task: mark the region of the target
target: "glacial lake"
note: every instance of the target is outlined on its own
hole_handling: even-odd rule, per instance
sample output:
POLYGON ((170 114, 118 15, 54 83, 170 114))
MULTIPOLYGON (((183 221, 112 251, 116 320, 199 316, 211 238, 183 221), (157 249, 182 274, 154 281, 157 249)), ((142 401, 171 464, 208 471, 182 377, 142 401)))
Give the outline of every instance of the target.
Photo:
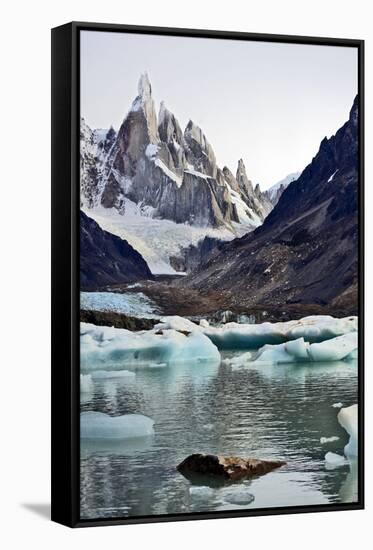
MULTIPOLYGON (((260 366, 236 370, 222 364, 200 363, 131 369, 137 376, 95 380, 90 391, 81 395, 81 411, 100 411, 114 416, 137 412, 154 419, 154 436, 121 441, 81 440, 81 518, 102 518, 204 512, 351 502, 357 500, 357 470, 354 462, 332 469, 326 465, 324 458, 328 450, 342 455, 349 437, 337 421, 338 408, 331 406, 337 402, 347 406, 357 402, 357 361, 260 366), (188 455, 197 452, 285 460, 287 465, 255 480, 222 485, 205 481, 191 483, 176 470, 176 466, 188 455), (320 437, 339 436, 337 441, 321 444, 320 437)), ((233 353, 223 352, 223 357, 233 353)))

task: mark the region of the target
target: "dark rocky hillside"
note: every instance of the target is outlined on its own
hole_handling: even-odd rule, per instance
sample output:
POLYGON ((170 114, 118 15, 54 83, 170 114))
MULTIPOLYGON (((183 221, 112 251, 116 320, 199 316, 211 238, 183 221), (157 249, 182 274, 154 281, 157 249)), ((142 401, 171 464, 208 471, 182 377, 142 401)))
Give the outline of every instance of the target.
POLYGON ((140 254, 126 241, 106 231, 102 230, 98 224, 81 211, 80 214, 80 285, 82 290, 92 290, 109 284, 131 282, 146 279, 152 279, 152 275, 147 264, 140 254))
POLYGON ((278 203, 261 226, 253 232, 220 247, 220 253, 212 257, 200 271, 185 278, 180 284, 203 290, 226 290, 231 297, 232 305, 244 304, 248 306, 260 304, 276 307, 282 304, 313 304, 337 306, 347 314, 357 313, 358 202, 358 99, 356 98, 347 121, 332 138, 322 140, 318 153, 296 181, 290 184, 282 194, 278 203))

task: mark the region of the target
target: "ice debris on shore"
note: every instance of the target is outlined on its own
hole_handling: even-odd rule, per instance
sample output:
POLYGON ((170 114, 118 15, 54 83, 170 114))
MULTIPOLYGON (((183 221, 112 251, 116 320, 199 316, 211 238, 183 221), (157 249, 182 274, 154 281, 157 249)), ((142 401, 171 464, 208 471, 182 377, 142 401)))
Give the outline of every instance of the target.
POLYGON ((81 438, 90 439, 128 439, 153 435, 154 431, 153 427, 154 422, 151 418, 138 414, 128 414, 114 417, 101 412, 89 411, 80 413, 80 434, 81 438))
POLYGON ((220 349, 253 349, 267 345, 276 345, 303 338, 308 343, 318 343, 351 333, 357 333, 358 325, 358 318, 354 316, 339 319, 326 315, 307 316, 299 320, 285 322, 271 323, 267 322, 259 324, 242 324, 233 322, 227 323, 219 327, 213 327, 201 319, 199 326, 186 318, 175 316, 162 317, 157 327, 161 329, 168 329, 203 332, 220 349))
POLYGON ((344 452, 347 457, 353 457, 358 455, 358 404, 353 405, 340 410, 337 417, 338 421, 342 427, 346 430, 350 437, 348 444, 344 448, 344 452))
POLYGON ((111 327, 101 327, 86 323, 81 323, 81 336, 80 340, 81 350, 81 365, 83 369, 99 369, 102 364, 120 364, 121 368, 125 365, 153 364, 172 363, 192 361, 220 361, 220 353, 214 344, 203 333, 198 331, 194 332, 155 328, 148 331, 134 332, 124 329, 119 329, 111 327))

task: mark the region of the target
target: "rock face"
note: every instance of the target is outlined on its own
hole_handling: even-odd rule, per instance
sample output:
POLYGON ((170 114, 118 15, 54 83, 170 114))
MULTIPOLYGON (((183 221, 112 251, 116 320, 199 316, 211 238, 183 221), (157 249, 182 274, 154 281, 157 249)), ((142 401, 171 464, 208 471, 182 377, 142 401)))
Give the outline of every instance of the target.
POLYGON ((300 174, 299 172, 295 172, 290 174, 283 179, 278 182, 264 192, 264 195, 268 198, 271 203, 273 207, 277 204, 281 196, 285 190, 289 185, 291 183, 299 178, 300 174))
POLYGON ((120 213, 126 214, 126 202, 130 200, 139 205, 147 216, 204 227, 226 227, 236 233, 235 225, 243 224, 244 230, 240 234, 259 226, 272 207, 266 196, 252 186, 247 177, 243 161, 239 162, 236 179, 227 169, 222 170, 218 167, 214 151, 202 130, 191 119, 183 132, 175 116, 161 103, 159 115, 157 119, 150 81, 145 73, 140 78, 137 95, 117 134, 111 129, 105 136, 100 146, 94 132, 82 120, 81 139, 81 190, 82 204, 88 208, 99 206, 117 209, 120 213))
MULTIPOLYGON (((322 140, 318 153, 296 181, 290 184, 282 194, 278 203, 265 220, 262 226, 253 232, 219 247, 220 253, 212 257, 199 272, 185 278, 181 284, 205 290, 213 289, 232 293, 232 305, 250 306, 258 304, 281 308, 284 304, 302 304, 337 305, 348 315, 357 314, 358 194, 358 140, 357 117, 358 101, 356 97, 348 120, 332 138, 322 140)), ((241 169, 240 180, 248 187, 241 169)))
POLYGON ((140 254, 136 251, 124 240, 101 229, 97 223, 81 211, 80 216, 80 284, 82 290, 91 290, 108 284, 130 282, 145 279, 153 279, 152 275, 145 261, 140 254))
POLYGON ((177 466, 178 471, 183 474, 186 478, 191 479, 196 476, 211 476, 233 481, 264 475, 269 472, 286 464, 285 462, 277 460, 260 460, 253 458, 229 457, 205 454, 191 454, 177 466))

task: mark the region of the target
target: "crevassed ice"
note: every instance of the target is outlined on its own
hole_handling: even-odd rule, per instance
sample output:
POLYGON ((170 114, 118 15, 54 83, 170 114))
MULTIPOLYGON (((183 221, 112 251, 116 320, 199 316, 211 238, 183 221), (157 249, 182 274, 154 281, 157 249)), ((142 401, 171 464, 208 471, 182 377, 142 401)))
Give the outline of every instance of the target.
POLYGON ((150 418, 140 414, 129 414, 113 417, 105 413, 93 411, 87 411, 80 414, 80 434, 81 438, 90 439, 124 439, 151 436, 154 432, 153 426, 155 422, 150 418))

